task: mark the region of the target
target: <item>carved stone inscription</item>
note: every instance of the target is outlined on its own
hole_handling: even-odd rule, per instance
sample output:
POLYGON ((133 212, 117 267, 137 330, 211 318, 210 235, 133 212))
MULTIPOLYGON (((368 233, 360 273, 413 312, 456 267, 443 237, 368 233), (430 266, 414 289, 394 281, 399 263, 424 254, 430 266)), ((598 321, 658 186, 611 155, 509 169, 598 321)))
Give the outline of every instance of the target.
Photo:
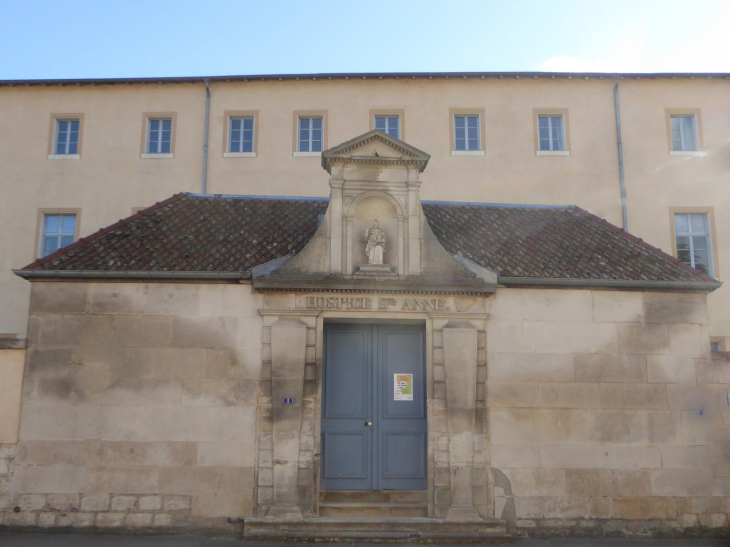
POLYGON ((450 311, 454 309, 452 299, 448 297, 426 297, 358 296, 305 296, 297 298, 297 308, 329 310, 396 311, 437 312, 450 311))

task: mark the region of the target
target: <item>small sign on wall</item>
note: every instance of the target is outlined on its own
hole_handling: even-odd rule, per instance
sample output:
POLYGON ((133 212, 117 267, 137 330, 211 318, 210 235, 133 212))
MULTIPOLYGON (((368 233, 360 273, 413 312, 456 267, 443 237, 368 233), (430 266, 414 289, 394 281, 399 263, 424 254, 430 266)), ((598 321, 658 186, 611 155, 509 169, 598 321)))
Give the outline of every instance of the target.
POLYGON ((283 404, 286 405, 292 405, 294 402, 294 398, 285 397, 284 399, 283 397, 283 404))
POLYGON ((394 400, 399 401, 413 401, 413 374, 394 374, 394 400))

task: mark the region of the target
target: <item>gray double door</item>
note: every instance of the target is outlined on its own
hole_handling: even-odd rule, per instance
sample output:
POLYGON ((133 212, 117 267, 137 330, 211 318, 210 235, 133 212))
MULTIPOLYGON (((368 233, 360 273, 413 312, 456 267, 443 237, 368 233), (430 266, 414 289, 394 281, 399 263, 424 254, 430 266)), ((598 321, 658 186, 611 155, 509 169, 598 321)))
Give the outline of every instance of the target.
POLYGON ((425 328, 416 325, 326 324, 324 334, 324 353, 322 439, 323 446, 321 484, 324 490, 418 490, 427 488, 426 479, 427 426, 425 392, 425 328))

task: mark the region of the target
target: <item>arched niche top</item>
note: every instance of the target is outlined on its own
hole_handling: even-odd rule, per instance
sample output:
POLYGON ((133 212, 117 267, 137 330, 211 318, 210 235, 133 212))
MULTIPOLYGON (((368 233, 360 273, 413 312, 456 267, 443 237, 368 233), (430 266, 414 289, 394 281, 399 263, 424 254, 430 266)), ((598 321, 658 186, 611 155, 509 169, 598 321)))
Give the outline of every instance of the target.
POLYGON ((369 198, 380 198, 390 203, 394 208, 396 212, 396 217, 398 220, 402 220, 407 216, 401 203, 391 195, 385 192, 377 191, 369 191, 357 195, 348 205, 345 215, 348 217, 354 217, 355 211, 359 203, 369 198))

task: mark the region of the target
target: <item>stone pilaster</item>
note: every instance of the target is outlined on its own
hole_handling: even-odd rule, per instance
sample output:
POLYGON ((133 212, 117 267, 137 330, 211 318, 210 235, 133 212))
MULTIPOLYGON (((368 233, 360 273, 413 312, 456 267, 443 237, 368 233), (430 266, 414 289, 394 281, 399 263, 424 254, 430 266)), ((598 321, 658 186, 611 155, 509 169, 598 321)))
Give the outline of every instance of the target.
POLYGON ((448 322, 442 330, 443 355, 445 371, 447 412, 449 447, 448 445, 451 494, 451 504, 446 518, 450 520, 475 520, 481 518, 474 507, 472 484, 472 472, 474 468, 474 441, 476 414, 478 344, 478 330, 469 322, 448 322))
POLYGON ((298 319, 292 318, 281 318, 271 325, 271 339, 273 435, 273 506, 267 515, 291 518, 301 517, 301 511, 298 505, 297 486, 299 467, 300 434, 303 403, 307 332, 307 325, 298 319), (283 398, 293 398, 293 404, 283 405, 283 398))

